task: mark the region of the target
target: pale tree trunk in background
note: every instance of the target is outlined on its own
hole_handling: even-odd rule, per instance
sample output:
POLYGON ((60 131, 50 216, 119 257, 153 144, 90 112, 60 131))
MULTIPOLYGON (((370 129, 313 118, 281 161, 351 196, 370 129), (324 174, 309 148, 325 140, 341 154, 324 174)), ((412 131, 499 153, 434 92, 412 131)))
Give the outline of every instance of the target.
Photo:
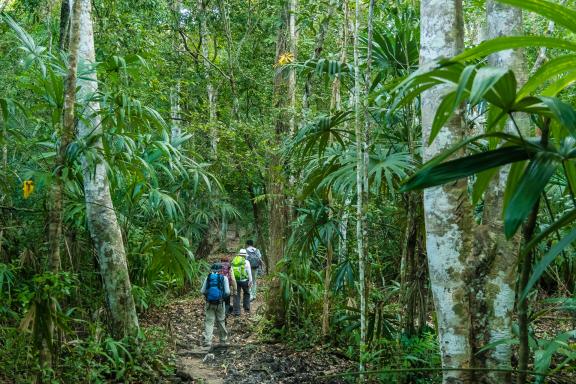
MULTIPOLYGON (((173 142, 182 135, 181 128, 180 87, 181 89, 180 76, 180 70, 177 75, 176 84, 170 88, 171 125, 171 141, 173 142)), ((173 47, 174 53, 177 57, 181 49, 180 45, 182 44, 177 31, 180 29, 181 19, 181 10, 182 0, 175 0, 172 4, 175 22, 175 31, 173 47)))
POLYGON ((365 219, 366 209, 366 205, 364 200, 367 196, 366 183, 365 179, 366 171, 365 152, 367 148, 366 137, 366 125, 362 125, 362 108, 360 99, 362 91, 361 86, 362 80, 360 72, 360 56, 359 58, 361 5, 359 0, 356 0, 355 9, 353 40, 354 64, 354 100, 355 122, 356 148, 356 189, 357 193, 356 216, 356 234, 359 274, 360 316, 360 350, 359 369, 360 373, 359 380, 361 383, 364 379, 363 372, 365 368, 363 358, 366 347, 367 334, 366 319, 366 295, 365 270, 366 248, 366 224, 365 219))
MULTIPOLYGON (((289 109, 289 126, 290 136, 295 135, 296 125, 296 113, 295 109, 296 101, 296 69, 290 66, 289 71, 288 87, 289 109)), ((296 22, 297 0, 288 0, 289 34, 289 50, 292 55, 294 63, 296 61, 297 53, 297 39, 296 22)))
POLYGON ((218 131, 216 121, 216 94, 210 74, 210 70, 208 41, 210 36, 207 25, 206 16, 206 0, 198 0, 199 16, 199 23, 200 31, 202 63, 204 68, 204 73, 206 84, 206 89, 208 101, 209 113, 210 143, 213 157, 217 155, 218 131))
POLYGON ((179 96, 180 90, 180 80, 178 79, 175 86, 171 87, 170 92, 171 119, 171 141, 173 142, 177 139, 182 135, 181 130, 181 126, 180 122, 181 118, 180 100, 179 96))
MULTIPOLYGON (((475 350, 487 344, 512 338, 512 319, 514 308, 517 265, 514 243, 506 240, 503 230, 502 210, 505 186, 510 167, 502 167, 496 177, 490 184, 485 194, 483 218, 481 227, 475 230, 475 258, 474 262, 478 271, 475 289, 479 293, 476 314, 472 321, 476 328, 475 335, 477 335, 475 350)), ((491 39, 502 36, 522 35, 522 13, 519 9, 501 4, 493 0, 487 0, 487 37, 491 39)), ((488 59, 490 65, 510 68, 516 73, 519 85, 523 83, 525 73, 523 56, 520 50, 508 50, 493 54, 488 59)), ((483 356, 477 354, 475 359, 484 359, 487 368, 511 368, 511 349, 509 344, 501 344, 482 353, 483 356)), ((496 384, 511 381, 510 373, 490 372, 484 375, 483 382, 496 384)), ((504 129, 510 133, 514 133, 515 129, 510 120, 504 129)))
MULTIPOLYGON (((340 231, 340 237, 338 249, 338 263, 343 261, 347 254, 347 241, 349 214, 348 208, 351 204, 351 197, 347 194, 344 198, 344 204, 341 217, 339 229, 340 231)), ((340 52, 340 63, 344 66, 347 62, 347 52, 349 41, 349 5, 348 0, 342 0, 343 20, 344 24, 342 30, 340 52)), ((341 88, 341 79, 338 75, 334 80, 332 86, 332 94, 331 111, 342 111, 341 88)), ((344 129, 348 130, 348 122, 344 122, 344 129)))
MULTIPOLYGON (((424 208, 427 250, 430 278, 436 311, 442 362, 444 368, 470 368, 473 359, 470 341, 470 309, 468 303, 469 292, 466 281, 469 272, 467 266, 471 253, 471 240, 469 235, 472 224, 471 208, 468 197, 466 180, 460 180, 453 183, 426 189, 424 193, 424 208)), ((424 65, 440 57, 452 57, 463 50, 463 20, 461 0, 421 0, 421 40, 420 63, 424 65)), ((451 86, 438 86, 423 93, 421 98, 422 120, 423 159, 427 161, 461 140, 465 134, 462 119, 459 112, 442 128, 432 144, 428 145, 433 119, 443 95, 451 86)), ((464 371, 446 371, 443 375, 443 383, 470 383, 473 375, 464 371)))
POLYGON ((234 61, 232 49, 233 49, 233 41, 230 24, 230 17, 229 4, 224 0, 219 0, 219 7, 222 14, 224 28, 227 44, 228 71, 228 75, 230 84, 230 88, 232 99, 232 117, 234 121, 239 121, 239 102, 235 77, 235 69, 236 65, 234 61))
MULTIPOLYGON (((84 157, 82 163, 84 174, 84 190, 86 202, 86 212, 89 230, 97 253, 100 270, 104 285, 107 302, 112 320, 113 332, 116 337, 136 336, 139 328, 128 272, 126 256, 121 233, 113 205, 105 166, 100 160, 96 159, 89 161, 84 157)), ((78 137, 83 140, 88 140, 90 136, 98 135, 102 132, 101 119, 97 113, 100 107, 98 102, 89 101, 98 90, 97 78, 95 70, 78 79, 78 98, 85 101, 86 108, 82 113, 84 117, 78 121, 78 137)), ((80 34, 79 61, 89 64, 95 62, 95 53, 90 0, 79 0, 83 3, 80 18, 80 34)), ((101 139, 96 139, 92 145, 94 150, 101 151, 103 146, 101 139)))

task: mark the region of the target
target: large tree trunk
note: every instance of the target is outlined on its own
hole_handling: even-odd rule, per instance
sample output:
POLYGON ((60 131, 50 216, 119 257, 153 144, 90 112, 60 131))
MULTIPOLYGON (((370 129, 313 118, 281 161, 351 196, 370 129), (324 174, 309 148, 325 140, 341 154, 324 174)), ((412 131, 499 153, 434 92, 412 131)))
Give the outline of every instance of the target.
MULTIPOLYGON (((471 211, 468 197, 466 180, 460 180, 453 183, 426 189, 424 193, 424 210, 426 229, 427 251, 431 286, 436 307, 442 366, 446 368, 470 368, 472 363, 472 352, 470 342, 470 308, 468 304, 469 291, 466 280, 470 278, 468 264, 471 253, 471 239, 469 235, 472 223, 471 211)), ((461 0, 421 0, 421 40, 420 63, 425 64, 440 57, 453 57, 463 49, 463 20, 461 0)), ((446 86, 438 86, 423 93, 421 102, 422 114, 423 161, 429 160, 462 139, 465 134, 460 113, 456 113, 454 117, 445 124, 432 144, 428 145, 433 120, 442 97, 450 87, 446 86)), ((445 371, 443 377, 443 383, 471 383, 473 375, 466 371, 445 371)))
MULTIPOLYGON (((517 267, 515 258, 510 256, 516 254, 513 242, 506 240, 503 231, 502 214, 504 191, 510 167, 502 167, 497 176, 490 184, 485 194, 482 226, 486 228, 487 233, 483 228, 475 231, 476 234, 489 234, 483 239, 477 236, 476 246, 480 248, 475 250, 476 264, 486 271, 482 275, 485 281, 479 281, 476 286, 483 295, 477 295, 482 301, 481 306, 484 310, 477 314, 479 318, 473 322, 477 328, 485 326, 485 331, 477 330, 476 350, 487 344, 512 338, 512 316, 514 307, 516 276, 517 267)), ((487 3, 487 24, 488 38, 492 38, 522 34, 522 14, 521 10, 490 0, 487 3)), ((524 71, 524 61, 520 50, 506 50, 489 56, 489 65, 512 68, 516 73, 519 83, 523 83, 524 71)), ((476 360, 484 360, 487 368, 511 368, 511 349, 509 344, 500 344, 494 348, 486 351, 481 355, 476 355, 476 360)), ((490 372, 485 374, 483 380, 488 383, 510 382, 511 378, 510 374, 505 372, 490 372)), ((505 129, 511 133, 516 131, 510 121, 505 129)))
MULTIPOLYGON (((274 274, 277 270, 277 264, 283 257, 288 234, 289 212, 289 202, 286 193, 287 179, 281 154, 279 150, 283 140, 294 128, 293 106, 292 102, 295 97, 295 79, 290 72, 287 79, 283 67, 280 63, 280 58, 284 55, 291 53, 290 49, 296 47, 291 41, 291 28, 295 7, 295 0, 288 0, 282 10, 282 24, 278 30, 275 62, 277 63, 274 80, 274 92, 273 99, 275 114, 275 145, 276 149, 272 152, 269 167, 268 189, 270 197, 269 229, 270 235, 268 258, 268 267, 269 273, 274 274)), ((274 318, 276 325, 280 326, 285 322, 284 304, 281 299, 280 284, 278 278, 274 278, 271 283, 268 301, 268 311, 270 316, 274 318)))
MULTIPOLYGON (((130 284, 125 251, 120 228, 113 205, 105 166, 101 160, 96 156, 90 161, 84 156, 82 160, 84 173, 84 190, 86 202, 86 212, 90 234, 97 252, 101 275, 104 285, 107 302, 112 320, 112 329, 115 336, 121 338, 125 336, 136 336, 139 328, 138 321, 130 284)), ((85 109, 82 113, 83 117, 78 123, 78 136, 80 140, 92 140, 92 150, 102 151, 103 147, 101 139, 90 139, 94 136, 102 133, 101 120, 98 113, 100 107, 98 102, 91 100, 98 91, 97 75, 95 71, 85 75, 77 82, 80 87, 77 98, 84 100, 85 109)), ((79 59, 88 64, 95 64, 95 53, 90 0, 80 0, 82 4, 80 19, 81 27, 79 53, 79 59)))

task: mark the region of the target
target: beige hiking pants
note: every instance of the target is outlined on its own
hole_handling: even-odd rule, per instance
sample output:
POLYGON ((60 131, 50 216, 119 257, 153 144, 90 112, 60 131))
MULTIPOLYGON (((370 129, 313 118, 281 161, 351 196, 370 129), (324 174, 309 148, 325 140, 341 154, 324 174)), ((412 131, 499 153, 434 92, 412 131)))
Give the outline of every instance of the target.
POLYGON ((203 335, 204 339, 203 344, 205 346, 211 346, 214 327, 215 322, 218 329, 218 333, 219 339, 221 343, 225 343, 228 338, 228 333, 225 326, 225 315, 226 317, 224 302, 217 304, 213 304, 205 303, 205 330, 203 335))

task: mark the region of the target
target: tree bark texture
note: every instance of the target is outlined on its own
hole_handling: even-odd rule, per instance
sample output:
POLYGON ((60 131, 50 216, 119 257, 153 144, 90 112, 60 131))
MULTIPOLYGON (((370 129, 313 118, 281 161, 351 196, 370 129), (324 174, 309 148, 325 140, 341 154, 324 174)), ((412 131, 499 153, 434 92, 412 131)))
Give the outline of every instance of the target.
MULTIPOLYGON (((269 261, 268 267, 269 273, 274 274, 277 270, 277 263, 283 258, 288 232, 289 203, 286 194, 287 177, 284 171, 284 165, 280 151, 282 141, 290 132, 290 107, 291 99, 289 91, 289 79, 279 62, 281 56, 290 51, 290 14, 292 0, 288 0, 283 8, 281 17, 282 23, 278 31, 277 37, 275 61, 277 65, 275 69, 273 102, 275 117, 275 132, 274 147, 271 152, 268 174, 268 190, 270 198, 269 226, 270 236, 268 257, 269 261)), ((268 301, 268 312, 274 319, 276 325, 283 325, 285 315, 281 296, 279 278, 274 278, 271 285, 268 301)))
MULTIPOLYGON (((477 277, 476 292, 477 302, 482 303, 476 307, 484 310, 477 313, 476 327, 486 327, 482 333, 478 328, 475 350, 484 345, 512 338, 512 318, 514 307, 517 264, 515 258, 510 256, 516 254, 514 242, 506 240, 503 230, 502 213, 505 187, 509 172, 509 167, 502 167, 487 189, 484 198, 484 210, 481 226, 475 230, 475 262, 483 272, 477 277)), ((519 9, 501 4, 494 0, 487 0, 487 33, 489 39, 504 36, 522 35, 522 13, 519 9)), ((520 85, 524 82, 524 62, 521 50, 506 50, 491 55, 488 59, 490 65, 512 69, 516 74, 520 85)), ((511 349, 509 344, 502 344, 476 355, 476 360, 484 360, 486 368, 511 368, 511 349)), ((491 383, 509 382, 512 378, 509 372, 488 372, 483 375, 484 382, 491 383)), ((505 129, 510 133, 516 132, 513 124, 509 121, 505 129)))
MULTIPOLYGON (((359 274, 360 318, 360 350, 359 369, 360 373, 359 380, 363 381, 364 377, 362 372, 365 368, 363 358, 367 343, 366 310, 366 285, 365 280, 366 238, 366 202, 364 201, 367 196, 366 165, 365 159, 367 147, 367 141, 366 143, 368 123, 362 124, 362 116, 366 120, 366 114, 362 115, 362 109, 360 97, 362 93, 367 100, 367 96, 361 87, 362 81, 360 70, 359 42, 360 34, 361 5, 359 0, 356 0, 355 10, 353 40, 354 68, 354 101, 356 145, 356 190, 357 194, 356 213, 356 234, 359 274)), ((371 2, 370 7, 372 11, 373 3, 371 2)))
MULTIPOLYGON (((86 212, 89 230, 96 250, 111 318, 113 334, 117 337, 136 336, 139 328, 137 315, 131 290, 125 251, 120 228, 112 202, 109 183, 104 163, 96 156, 89 160, 83 155, 82 163, 84 174, 84 190, 86 202, 86 212)), ((94 68, 90 73, 78 79, 77 83, 80 88, 78 92, 78 98, 84 101, 85 108, 82 112, 83 118, 78 121, 78 137, 82 140, 89 140, 95 135, 99 135, 102 131, 101 120, 98 112, 100 107, 98 102, 93 101, 93 97, 98 91, 97 75, 94 68)), ((86 65, 94 65, 95 59, 94 37, 92 24, 90 0, 81 0, 79 60, 86 65)), ((101 138, 92 139, 92 149, 101 152, 103 148, 101 138)))
POLYGON ((423 216, 422 198, 420 193, 413 192, 407 194, 405 205, 407 214, 403 248, 401 261, 400 282, 400 295, 403 308, 405 312, 402 321, 402 327, 405 334, 409 336, 413 336, 421 333, 426 322, 427 317, 428 279, 425 266, 427 265, 426 254, 423 248, 422 236, 423 228, 422 222, 423 216))
MULTIPOLYGON (((469 203, 466 180, 460 180, 449 184, 426 189, 424 193, 424 212, 426 228, 426 242, 431 285, 437 317, 442 366, 448 368, 468 368, 472 366, 472 350, 470 342, 470 320, 469 293, 467 285, 470 275, 469 263, 471 244, 470 232, 472 224, 471 208, 469 203)), ((463 50, 463 17, 461 0, 422 0, 421 5, 421 40, 420 63, 424 65, 440 57, 452 57, 463 50)), ((428 145, 433 120, 438 107, 449 86, 438 86, 423 93, 421 102, 422 114, 423 161, 429 160, 462 139, 465 134, 461 115, 458 111, 442 128, 433 143, 428 145)), ((462 371, 446 371, 443 375, 443 384, 473 383, 471 372, 462 371)))

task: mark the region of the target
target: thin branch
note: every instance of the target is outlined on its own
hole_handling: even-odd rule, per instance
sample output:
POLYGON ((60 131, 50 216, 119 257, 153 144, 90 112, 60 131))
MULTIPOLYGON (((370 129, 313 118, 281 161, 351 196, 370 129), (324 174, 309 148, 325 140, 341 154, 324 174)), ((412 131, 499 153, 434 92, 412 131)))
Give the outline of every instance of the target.
POLYGON ((190 48, 187 43, 188 38, 185 33, 181 30, 179 30, 179 34, 181 35, 185 50, 188 53, 196 60, 198 59, 198 56, 200 56, 214 68, 225 78, 229 81, 230 81, 230 77, 219 67, 215 64, 208 58, 201 53, 200 51, 196 52, 193 52, 190 48))
POLYGON ((17 207, 0 205, 0 209, 4 210, 15 211, 25 212, 36 213, 41 213, 45 211, 41 210, 38 210, 34 209, 17 207))

